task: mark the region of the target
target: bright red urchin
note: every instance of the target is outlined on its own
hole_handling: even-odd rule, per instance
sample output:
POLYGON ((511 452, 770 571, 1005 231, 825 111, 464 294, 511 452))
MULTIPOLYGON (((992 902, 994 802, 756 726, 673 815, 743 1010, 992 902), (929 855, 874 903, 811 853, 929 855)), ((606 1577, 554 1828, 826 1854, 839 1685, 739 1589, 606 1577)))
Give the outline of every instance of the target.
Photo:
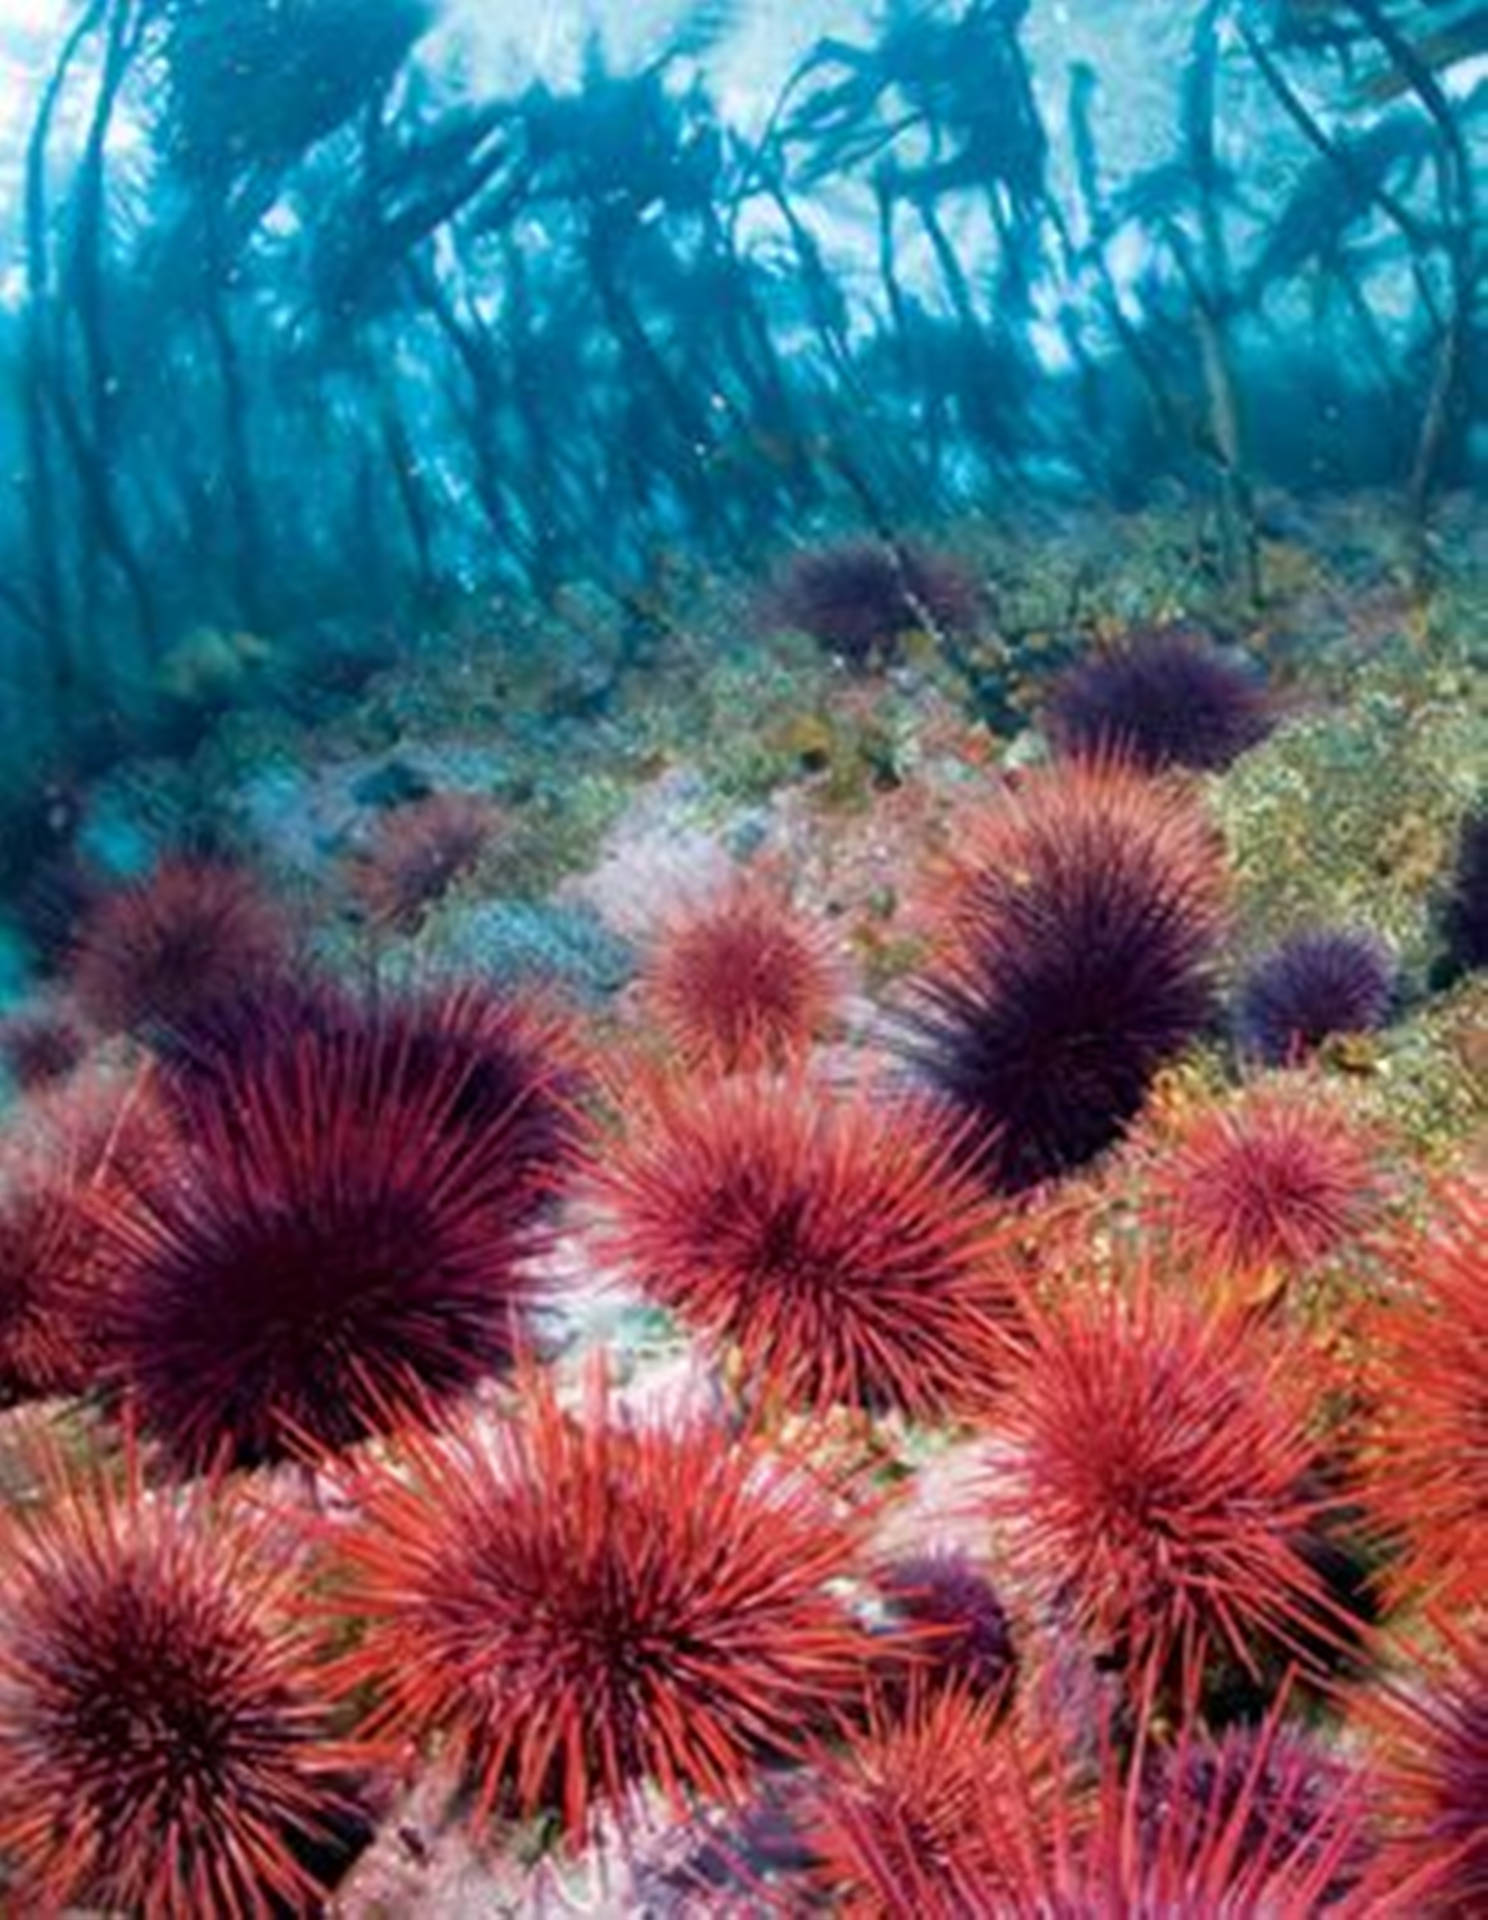
POLYGON ((336 1531, 338 1611, 364 1630, 342 1673, 349 1690, 372 1689, 368 1737, 441 1738, 473 1796, 477 1824, 496 1812, 554 1812, 573 1841, 586 1837, 601 1806, 626 1821, 649 1783, 681 1811, 689 1794, 738 1800, 758 1763, 800 1756, 813 1729, 838 1719, 860 1690, 866 1636, 833 1586, 855 1572, 872 1506, 846 1507, 808 1468, 714 1424, 625 1423, 612 1407, 602 1375, 590 1375, 584 1407, 566 1413, 547 1379, 529 1379, 521 1407, 509 1418, 456 1433, 411 1432, 385 1460, 366 1464, 350 1488, 356 1517, 336 1531))
POLYGON ((344 1015, 338 1007, 325 1019, 287 1020, 167 1081, 174 1147, 146 1169, 101 1223, 110 1290, 110 1343, 119 1377, 144 1427, 186 1469, 255 1464, 310 1443, 337 1448, 450 1400, 513 1362, 539 1282, 528 1261, 536 1243, 523 1102, 480 1098, 468 1054, 422 1039, 396 1009, 344 1015))
POLYGON ((1291 1343, 1161 1286, 1144 1271, 1124 1290, 1071 1294, 1031 1318, 1032 1337, 1026 1362, 1007 1383, 996 1469, 984 1509, 1006 1528, 1006 1551, 1051 1601, 1069 1614, 1101 1657, 1115 1659, 1137 1685, 1195 1684, 1209 1656, 1234 1659, 1248 1675, 1258 1673, 1258 1651, 1278 1644, 1304 1660, 1342 1637, 1343 1624, 1308 1556, 1308 1545, 1330 1508, 1304 1487, 1316 1450, 1309 1430, 1316 1374, 1291 1343))
POLYGON ((934 1114, 908 1104, 879 1106, 865 1089, 840 1100, 804 1078, 737 1077, 701 1091, 686 1084, 657 1086, 631 1110, 627 1135, 611 1152, 597 1184, 611 1219, 603 1247, 655 1297, 738 1361, 742 1378, 764 1397, 820 1411, 840 1403, 931 1419, 983 1406, 1006 1368, 1019 1323, 1018 1303, 1001 1250, 1001 1212, 962 1169, 934 1114))
POLYGON ((1391 1578, 1398 1592, 1427 1588, 1476 1600, 1488 1575, 1488 1177, 1460 1177, 1439 1190, 1430 1220, 1414 1232, 1398 1234, 1387 1255, 1399 1288, 1370 1315, 1368 1352, 1372 1410, 1362 1463, 1364 1505, 1400 1556, 1391 1578))
POLYGON ((0 1154, 0 1404, 86 1390, 97 1381, 103 1357, 98 1212, 116 1202, 127 1184, 165 1145, 165 1128, 152 1103, 138 1086, 121 1086, 102 1079, 72 1085, 34 1102, 0 1154))
POLYGON ((1228 1105, 1207 1107, 1153 1159, 1148 1187, 1152 1221, 1166 1230, 1179 1263, 1206 1279, 1221 1283, 1251 1279, 1270 1271, 1291 1278, 1346 1245, 1370 1220, 1382 1196, 1378 1160, 1372 1142, 1333 1099, 1308 1086, 1258 1086, 1228 1105))
POLYGON ((371 923, 403 932, 415 931, 428 908, 475 870, 497 832, 502 818, 492 802, 472 793, 443 792, 412 801, 381 816, 367 848, 353 860, 352 886, 371 923))
POLYGON ((122 1494, 104 1483, 62 1485, 52 1469, 52 1499, 39 1511, 11 1516, 4 1534, 6 1576, 0 1596, 0 1844, 20 1911, 47 1912, 84 1905, 162 1920, 311 1911, 324 1891, 305 1863, 347 1841, 359 1818, 349 1790, 354 1751, 335 1741, 315 1643, 296 1613, 300 1569, 267 1519, 144 1495, 133 1481, 122 1494))
POLYGON ((166 1030, 193 1019, 205 1009, 249 993, 284 966, 290 947, 288 923, 249 871, 225 863, 174 856, 163 861, 148 877, 105 895, 85 920, 70 958, 69 985, 80 1010, 104 1032, 166 1030))
POLYGON ((757 874, 743 874, 712 895, 681 910, 661 928, 642 978, 642 1003, 662 1035, 688 1067, 711 1067, 724 1073, 782 1065, 801 1056, 828 1030, 840 1011, 846 988, 846 968, 826 926, 793 906, 783 890, 757 874))
POLYGON ((1080 760, 1033 772, 955 825, 953 848, 925 902, 927 926, 938 948, 909 990, 906 1049, 956 1116, 968 1124, 970 1155, 993 1186, 1015 1192, 1070 1173, 1116 1143, 1140 1110, 1158 1070, 1196 1038, 1217 1010, 1217 943, 1223 923, 1226 880, 1222 842, 1187 784, 1111 762, 1080 760))

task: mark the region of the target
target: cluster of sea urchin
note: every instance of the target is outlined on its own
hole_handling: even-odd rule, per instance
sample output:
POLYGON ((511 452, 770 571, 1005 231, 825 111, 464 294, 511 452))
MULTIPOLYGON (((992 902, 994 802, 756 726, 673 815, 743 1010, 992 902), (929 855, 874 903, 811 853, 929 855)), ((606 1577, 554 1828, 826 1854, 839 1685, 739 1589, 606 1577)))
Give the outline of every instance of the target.
MULTIPOLYGON (((6 1535, 14 1569, 0 1605, 0 1848, 25 1899, 223 1915, 313 1906, 326 1861, 361 1821, 351 1770, 392 1750, 438 1753, 476 1830, 509 1816, 546 1820, 575 1845, 657 1815, 747 1823, 789 1767, 795 1795, 767 1894, 871 1914, 1299 1911, 1378 1891, 1464 1912, 1481 1898, 1480 1655, 1473 1634, 1386 1761, 1416 1828, 1373 1823, 1355 1775, 1284 1722, 1292 1687, 1367 1669, 1376 1554, 1386 1595, 1472 1597, 1488 1564, 1481 1410, 1483 1192, 1459 1182, 1431 1225, 1369 1249, 1395 1283, 1365 1317, 1372 1366, 1337 1447, 1331 1377, 1280 1300, 1229 1283, 1301 1272, 1367 1236, 1380 1198, 1376 1143, 1309 1079, 1279 1075, 1173 1124, 1166 1101, 1137 1156, 1102 1158, 1139 1119, 1163 1070, 1215 1029, 1227 901, 1223 853, 1184 766, 1220 766, 1257 736, 1269 711, 1252 681, 1188 636, 1167 634, 1068 679, 1054 700, 1057 762, 1015 778, 952 825, 900 1040, 919 1079, 870 1072, 849 1090, 810 1055, 841 1012, 844 972, 822 924, 752 873, 665 925, 637 1001, 668 1052, 664 1071, 593 1073, 567 1014, 475 983, 363 998, 292 970, 286 923, 243 871, 179 859, 98 906, 75 951, 71 992, 88 1021, 143 1043, 137 1124, 72 1074, 54 1147, 0 1194, 0 1390, 14 1398, 98 1389, 156 1474, 208 1479, 184 1492, 128 1495, 66 1489, 6 1535), (699 1341, 732 1414, 685 1420, 623 1411, 601 1367, 577 1399, 533 1358, 565 1193, 587 1198, 586 1238, 699 1341), (882 1531, 888 1484, 916 1471, 915 1426, 976 1435, 967 1543, 932 1554, 882 1531), (221 1476, 291 1459, 341 1484, 337 1517, 215 1509, 221 1476), (1134 1166, 1140 1199, 1072 1242, 1045 1190, 1078 1168, 1115 1184, 1134 1166), (1044 1716, 1050 1674, 1069 1666, 1091 1714, 1044 1716)), ((1374 942, 1333 933, 1288 942, 1240 987, 1242 1053, 1282 1065, 1388 1013, 1392 972, 1374 942)), ((489 818, 406 807, 366 903, 396 932, 479 858, 489 818)), ((896 620, 961 617, 900 556, 839 568, 839 649, 860 666, 893 650, 896 620)))

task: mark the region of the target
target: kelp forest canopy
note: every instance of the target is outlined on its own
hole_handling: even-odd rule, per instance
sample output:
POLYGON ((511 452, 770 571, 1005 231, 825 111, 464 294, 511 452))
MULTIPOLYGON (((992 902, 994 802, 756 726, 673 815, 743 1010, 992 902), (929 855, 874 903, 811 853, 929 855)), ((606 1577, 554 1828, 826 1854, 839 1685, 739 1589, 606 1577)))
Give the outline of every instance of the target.
POLYGON ((744 0, 696 0, 638 49, 594 32, 572 63, 474 60, 459 8, 432 0, 73 0, 45 39, 31 39, 0 208, 0 628, 7 771, 106 754, 161 719, 160 664, 193 631, 269 643, 314 675, 354 674, 470 593, 516 596, 568 618, 577 602, 609 601, 623 669, 677 568, 758 572, 781 545, 839 526, 898 531, 939 515, 1089 499, 1125 508, 1166 489, 1189 496, 1211 530, 1216 565, 1255 593, 1258 488, 1390 488, 1429 566, 1433 494, 1483 475, 1488 367, 1488 7, 1465 0, 899 0, 840 9, 829 32, 741 86, 734 48, 772 45, 744 0), (1166 104, 1133 138, 1127 88, 1166 104))

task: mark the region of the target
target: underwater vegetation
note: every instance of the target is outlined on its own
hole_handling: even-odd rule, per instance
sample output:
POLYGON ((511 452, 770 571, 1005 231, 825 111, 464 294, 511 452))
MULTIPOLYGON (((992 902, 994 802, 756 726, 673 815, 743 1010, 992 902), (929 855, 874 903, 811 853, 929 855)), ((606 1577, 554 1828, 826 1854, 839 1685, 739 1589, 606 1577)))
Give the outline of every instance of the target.
MULTIPOLYGON (((544 71, 490 54, 504 24, 425 0, 104 0, 54 36, 15 29, 16 97, 0 216, 5 464, 17 477, 0 520, 0 621, 7 815, 22 824, 36 790, 119 757, 142 732, 167 750, 192 743, 235 703, 334 704, 466 599, 539 600, 570 636, 597 632, 575 579, 605 601, 609 637, 586 694, 603 707, 668 626, 665 586, 683 560, 763 579, 759 555, 829 542, 775 568, 787 616, 859 667, 927 625, 954 640, 988 613, 984 585, 920 529, 985 498, 1139 505, 1181 488, 1214 566, 1247 595, 1263 590, 1266 485, 1381 484, 1396 490, 1423 575, 1436 564, 1429 509, 1476 467, 1473 396, 1481 391, 1481 9, 1416 0, 1272 7, 1197 4, 1159 22, 1174 82, 1154 98, 1150 136, 1134 144, 1123 119, 1125 76, 1050 43, 1050 22, 1022 0, 886 6, 812 42, 792 31, 744 89, 729 72, 749 9, 706 0, 544 71)), ((1126 56, 1148 59, 1136 15, 1126 56)))
POLYGON ((0 1909, 180 1920, 566 1913, 976 1920, 1455 1916, 1488 1909, 1488 1041, 1484 461, 1488 9, 1475 0, 1194 0, 1190 7, 969 0, 757 16, 734 0, 601 10, 589 42, 435 0, 94 0, 37 32, 0 31, 0 940, 0 1909))

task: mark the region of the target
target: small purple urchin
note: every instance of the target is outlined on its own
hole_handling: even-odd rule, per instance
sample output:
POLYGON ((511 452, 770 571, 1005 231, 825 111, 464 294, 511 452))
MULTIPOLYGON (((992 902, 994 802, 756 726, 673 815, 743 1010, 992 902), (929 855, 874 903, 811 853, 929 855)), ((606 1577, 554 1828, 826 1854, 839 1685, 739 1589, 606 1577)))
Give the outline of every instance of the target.
POLYGON ((1241 985, 1237 1010, 1237 1029, 1242 1051, 1272 1065, 1293 1063, 1313 1052, 1331 1035, 1372 1031, 1385 1024, 1394 992, 1395 970, 1389 951, 1374 936, 1356 931, 1328 929, 1295 933, 1257 962, 1241 985))
POLYGON ((1045 722, 1058 754, 1071 757, 1114 752, 1151 771, 1180 766, 1202 770, 1220 770, 1266 736, 1273 723, 1272 703, 1257 671, 1215 647, 1201 631, 1183 625, 1139 631, 1075 664, 1054 683, 1045 722))
POLYGON ((1488 966, 1488 805, 1466 816, 1460 826, 1453 871, 1443 917, 1447 970, 1451 977, 1488 966))
POLYGON ((931 551, 866 540, 843 543, 800 554, 792 561, 770 597, 770 612, 780 624, 803 631, 860 671, 896 657, 902 636, 926 626, 928 620, 951 632, 964 633, 975 627, 980 607, 976 583, 953 559, 931 551))
POLYGON ((889 1620, 872 1666, 881 1689, 899 1704, 913 1696, 916 1688, 961 1687, 981 1695, 1009 1693, 1017 1670, 1017 1658, 1007 1614, 990 1581, 963 1555, 944 1552, 918 1555, 893 1561, 881 1572, 877 1584, 889 1608, 889 1620))

